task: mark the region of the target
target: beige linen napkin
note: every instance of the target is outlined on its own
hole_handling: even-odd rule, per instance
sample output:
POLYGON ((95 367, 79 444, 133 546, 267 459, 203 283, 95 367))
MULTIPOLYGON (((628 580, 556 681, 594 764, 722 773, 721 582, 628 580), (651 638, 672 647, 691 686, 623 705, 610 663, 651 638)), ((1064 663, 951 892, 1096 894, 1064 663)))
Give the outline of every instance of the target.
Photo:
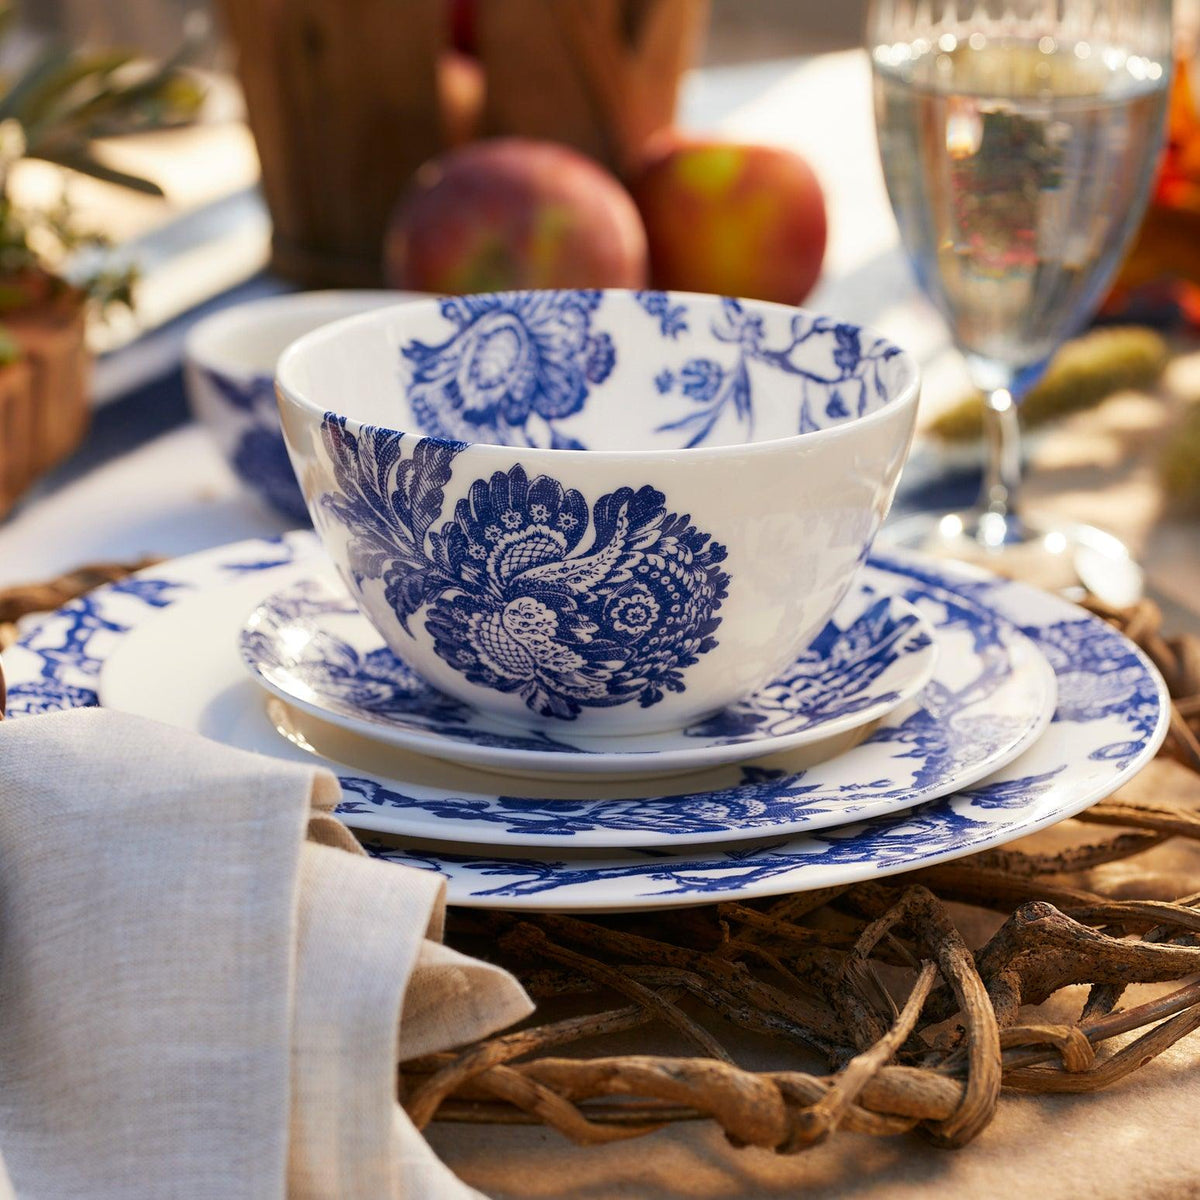
POLYGON ((94 709, 0 722, 0 1197, 336 1198, 340 1200, 477 1196, 440 1163, 395 1101, 397 1059, 470 1041, 522 1018, 533 1006, 510 974, 440 946, 445 886, 436 875, 370 860, 330 812, 339 797, 335 778, 323 771, 236 751, 140 718, 94 709))

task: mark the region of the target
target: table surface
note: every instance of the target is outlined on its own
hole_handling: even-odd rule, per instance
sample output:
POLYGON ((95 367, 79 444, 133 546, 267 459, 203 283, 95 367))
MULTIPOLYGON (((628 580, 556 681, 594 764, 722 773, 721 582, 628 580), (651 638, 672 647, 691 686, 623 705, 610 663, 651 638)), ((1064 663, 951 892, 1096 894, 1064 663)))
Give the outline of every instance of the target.
MULTIPOLYGON (((1077 1195, 1078 1180, 1100 1163, 1111 1186, 1088 1187, 1090 1195, 1177 1194, 1191 1150, 1178 1116, 1200 1103, 1191 1048, 1176 1047, 1119 1096, 1011 1103, 978 1147, 958 1156, 932 1152, 907 1138, 866 1146, 866 1139, 847 1136, 796 1160, 732 1148, 704 1125, 684 1125, 623 1147, 576 1150, 550 1131, 441 1126, 431 1135, 436 1149, 470 1182, 496 1196, 745 1198, 762 1196, 871 1194, 904 1197, 929 1194, 988 1196, 1035 1188, 1042 1200, 1077 1195), (1050 1119, 1064 1148, 1050 1171, 1032 1137, 1050 1119), (1133 1097, 1149 1117, 1131 1128, 1121 1114, 1133 1097), (1179 1132, 1152 1151, 1146 1139, 1155 1127, 1179 1132), (1156 1192, 1156 1167, 1165 1170, 1174 1190, 1156 1192)), ((41 579, 90 560, 181 554, 241 538, 279 533, 285 525, 241 491, 202 429, 186 422, 177 359, 186 318, 100 364, 103 396, 122 395, 97 413, 94 433, 81 455, 49 478, 0 530, 0 586, 41 579)), ((916 292, 900 249, 875 152, 867 63, 859 52, 704 71, 689 82, 683 116, 691 127, 796 148, 812 161, 827 190, 830 236, 825 275, 809 306, 873 324, 913 351, 924 365, 924 415, 962 393, 966 377, 935 312, 916 292)), ((1047 438, 1031 488, 1034 500, 1060 513, 1106 523, 1129 542, 1145 562, 1151 582, 1186 609, 1200 609, 1200 540, 1195 525, 1161 520, 1152 467, 1142 453, 1161 424, 1160 404, 1144 397, 1126 397, 1047 438)), ((911 463, 905 485, 925 495, 947 462, 926 447, 911 463)), ((238 298, 275 290, 279 286, 260 276, 235 290, 238 298)))

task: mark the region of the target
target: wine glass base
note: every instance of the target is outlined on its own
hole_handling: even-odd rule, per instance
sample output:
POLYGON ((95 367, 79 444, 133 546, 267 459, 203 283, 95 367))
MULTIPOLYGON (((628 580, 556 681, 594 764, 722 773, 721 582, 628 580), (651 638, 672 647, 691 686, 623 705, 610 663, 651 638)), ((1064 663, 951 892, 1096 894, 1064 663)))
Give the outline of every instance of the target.
POLYGON ((1085 589, 1115 608, 1135 604, 1144 593, 1144 574, 1122 542, 1112 534, 1087 524, 1021 518, 986 512, 970 511, 946 514, 918 514, 885 524, 879 535, 879 544, 920 550, 938 556, 969 562, 1010 578, 1079 597, 1085 589))

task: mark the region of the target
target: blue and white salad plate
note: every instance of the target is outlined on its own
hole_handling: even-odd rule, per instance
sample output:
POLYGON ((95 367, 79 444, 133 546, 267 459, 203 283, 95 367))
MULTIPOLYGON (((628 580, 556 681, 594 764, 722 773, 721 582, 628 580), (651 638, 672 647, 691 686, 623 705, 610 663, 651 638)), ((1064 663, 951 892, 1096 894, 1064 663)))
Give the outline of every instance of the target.
MULTIPOLYGON (((538 844, 605 849, 723 842, 824 827, 860 817, 895 811, 976 780, 1020 751, 1044 728, 1054 704, 1053 674, 1041 655, 1016 630, 963 602, 925 601, 930 609, 941 603, 947 664, 926 689, 929 701, 911 702, 883 720, 868 739, 811 767, 802 748, 749 765, 711 768, 668 780, 553 781, 489 775, 361 738, 263 695, 238 662, 237 641, 243 616, 263 581, 252 579, 228 586, 206 587, 129 631, 107 656, 100 672, 99 699, 106 705, 152 717, 261 753, 316 755, 339 774, 347 794, 340 815, 358 829, 511 848, 538 844)), ((314 569, 310 559, 278 572, 280 578, 303 578, 314 569)))
MULTIPOLYGON (((588 911, 663 907, 811 889, 891 874, 1000 845, 1071 816, 1113 791, 1151 758, 1165 736, 1168 710, 1162 679, 1137 649, 1108 626, 1058 598, 963 567, 897 554, 877 563, 896 574, 897 590, 929 617, 929 605, 940 606, 941 618, 931 619, 938 641, 964 636, 985 666, 978 678, 947 687, 936 675, 921 699, 936 701, 918 721, 914 701, 884 719, 874 737, 895 721, 912 723, 891 735, 917 763, 946 777, 945 759, 971 752, 954 731, 979 703, 996 712, 994 681, 1008 656, 989 644, 994 631, 1018 626, 1055 668, 1058 700, 1051 725, 1014 759, 981 782, 906 810, 912 799, 887 793, 938 794, 892 780, 868 796, 813 785, 813 775, 834 763, 792 775, 777 768, 747 771, 737 786, 639 803, 539 802, 494 794, 489 805, 429 784, 400 784, 337 768, 345 793, 342 815, 358 828, 387 828, 397 814, 441 833, 437 842, 412 836, 377 838, 367 848, 382 859, 437 871, 447 877, 449 901, 469 906, 588 911), (807 804, 853 822, 786 837, 785 813, 795 822, 807 804), (528 844, 518 852, 482 845, 475 831, 505 822, 528 844), (594 835, 631 840, 667 842, 656 849, 596 851, 594 835), (687 845, 714 831, 727 841, 748 826, 760 835, 756 840, 701 848, 687 845), (579 851, 559 849, 563 829, 579 851)), ((227 742, 286 757, 307 757, 305 751, 279 738, 238 658, 236 641, 250 588, 260 597, 304 574, 317 548, 312 534, 294 534, 278 541, 249 541, 164 564, 75 601, 42 622, 4 656, 13 717, 98 703, 101 691, 137 709, 167 700, 157 714, 227 742), (108 694, 109 669, 136 655, 163 654, 139 695, 108 694), (180 643, 180 630, 207 631, 196 644, 180 643)), ((937 672, 964 656, 942 651, 937 672)))
POLYGON ((684 729, 664 733, 585 738, 568 732, 524 730, 502 722, 433 688, 387 647, 377 630, 364 618, 331 566, 314 566, 312 573, 270 595, 255 607, 238 639, 242 660, 256 681, 288 703, 341 728, 394 746, 501 772, 561 779, 633 776, 647 778, 758 758, 802 746, 818 749, 812 760, 844 748, 838 735, 869 725, 922 690, 933 674, 938 652, 930 626, 909 602, 887 593, 887 579, 868 569, 814 642, 776 679, 746 699, 684 729))
MULTIPOLYGON (((601 848, 696 845, 810 830, 893 812, 974 782, 1009 761, 1043 732, 1054 706, 1054 673, 1029 640, 992 612, 923 577, 912 559, 871 567, 863 586, 902 591, 923 610, 942 649, 934 677, 921 696, 890 713, 863 743, 812 767, 800 750, 772 757, 750 767, 721 766, 671 780, 668 788, 641 780, 552 782, 493 777, 358 737, 265 697, 241 667, 237 645, 245 614, 261 594, 309 577, 320 563, 313 535, 294 535, 281 543, 251 543, 178 561, 91 596, 77 633, 70 608, 53 619, 67 623, 61 641, 83 640, 75 670, 64 676, 53 632, 13 653, 38 677, 13 694, 15 707, 52 704, 59 682, 98 690, 101 703, 160 719, 247 749, 292 757, 316 752, 338 772, 346 792, 341 815, 358 829, 505 847, 537 845, 601 848)), ((66 697, 95 703, 95 693, 67 692, 66 697)))

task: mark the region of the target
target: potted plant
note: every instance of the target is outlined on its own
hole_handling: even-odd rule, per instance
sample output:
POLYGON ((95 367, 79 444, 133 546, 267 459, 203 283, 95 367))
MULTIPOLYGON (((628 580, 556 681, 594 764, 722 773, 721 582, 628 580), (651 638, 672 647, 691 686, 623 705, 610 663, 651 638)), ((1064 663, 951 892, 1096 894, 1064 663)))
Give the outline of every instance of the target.
MULTIPOLYGON (((103 234, 79 229, 65 194, 53 205, 30 210, 19 206, 10 190, 11 169, 22 157, 37 158, 143 193, 162 195, 159 185, 110 166, 94 150, 95 139, 176 125, 195 116, 203 91, 183 67, 188 47, 162 65, 146 64, 125 51, 84 52, 53 47, 41 53, 12 79, 0 79, 0 517, 37 475, 72 452, 86 431, 89 357, 84 336, 87 312, 131 301, 134 269, 100 266, 75 275, 71 259, 98 261, 93 251, 108 246, 103 234)), ((12 4, 0 4, 0 38, 12 24, 12 4)))

